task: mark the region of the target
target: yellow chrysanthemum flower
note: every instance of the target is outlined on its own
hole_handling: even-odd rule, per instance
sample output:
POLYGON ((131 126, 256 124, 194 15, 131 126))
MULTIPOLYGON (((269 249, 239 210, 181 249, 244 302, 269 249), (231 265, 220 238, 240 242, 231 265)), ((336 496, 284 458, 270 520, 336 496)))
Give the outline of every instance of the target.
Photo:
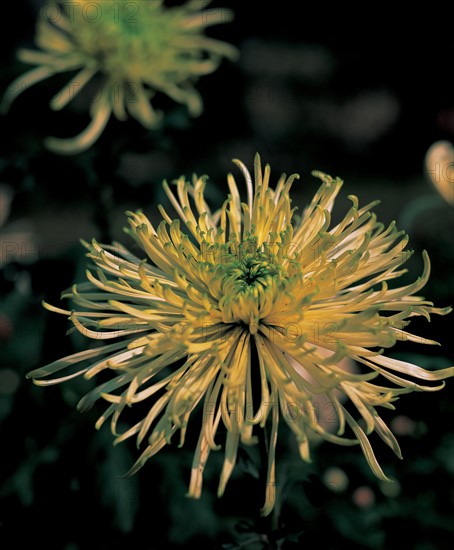
POLYGON ((232 45, 204 36, 203 31, 206 27, 231 20, 232 12, 227 9, 207 9, 209 1, 192 0, 181 6, 166 9, 161 0, 144 0, 137 2, 122 0, 95 2, 79 0, 63 2, 60 10, 57 2, 50 2, 43 11, 37 26, 36 43, 40 50, 21 49, 18 53, 20 60, 37 66, 15 80, 6 91, 3 102, 3 110, 7 109, 12 101, 24 90, 42 80, 61 72, 78 71, 75 75, 51 101, 50 106, 55 110, 63 109, 95 76, 99 75, 98 92, 92 100, 90 111, 92 122, 77 136, 70 139, 47 138, 47 147, 56 152, 69 154, 80 152, 91 146, 101 134, 112 113, 118 120, 125 120, 128 113, 148 129, 161 125, 161 113, 155 111, 148 100, 157 92, 162 92, 177 102, 185 104, 191 116, 198 116, 203 108, 201 97, 192 84, 198 77, 215 71, 223 57, 235 58, 238 52, 232 45))
POLYGON ((95 268, 87 273, 87 281, 62 294, 76 304, 73 312, 46 305, 49 310, 68 315, 77 330, 94 340, 117 339, 121 341, 63 358, 29 374, 39 385, 55 384, 82 374, 89 379, 106 370, 114 375, 80 400, 79 408, 86 411, 100 397, 110 404, 97 423, 98 428, 110 417, 116 444, 136 435, 138 446, 146 439, 147 446, 130 472, 135 472, 180 431, 180 446, 184 444, 186 428, 197 405, 203 400, 203 421, 193 463, 189 495, 198 498, 201 493, 203 472, 210 452, 222 448, 216 436, 220 423, 226 428, 225 457, 218 489, 221 496, 234 467, 239 443, 255 444, 271 423, 265 505, 262 512, 267 515, 274 506, 275 453, 280 415, 296 435, 302 460, 310 461, 309 435, 316 433, 326 440, 343 445, 360 445, 373 472, 381 479, 387 479, 375 457, 367 436, 374 431, 400 456, 398 443, 375 409, 380 406, 393 410, 393 404, 403 392, 439 390, 444 385, 424 386, 413 380, 438 381, 454 375, 454 367, 430 372, 412 364, 384 356, 384 350, 400 340, 437 344, 403 330, 412 317, 448 313, 450 308, 440 309, 416 294, 429 278, 429 257, 424 253, 424 273, 415 283, 390 289, 387 284, 406 272, 400 267, 412 253, 404 250, 409 238, 392 223, 387 229, 370 211, 376 202, 359 208, 357 197, 349 196, 352 206, 340 223, 330 228, 330 213, 343 181, 315 172, 323 183, 299 221, 293 224, 290 189, 297 175, 281 176, 274 190, 270 186, 270 166, 262 170, 258 155, 255 162, 255 187, 245 165, 235 160, 246 180, 247 202, 243 203, 233 176, 228 174, 230 194, 221 209, 213 214, 204 199, 205 178, 194 177, 191 184, 182 177, 176 182, 176 196, 166 182, 163 187, 180 219, 174 219, 159 205, 163 220, 156 229, 142 212, 129 213, 130 233, 144 253, 145 259, 139 259, 119 244, 105 245, 84 243, 95 268), (123 434, 117 434, 117 421, 125 408, 149 400, 149 413, 123 434), (313 406, 322 394, 332 404, 338 419, 337 434, 325 429, 313 406), (346 357, 356 361, 365 372, 350 373, 338 365, 346 357), (348 410, 342 397, 348 398, 364 421, 364 430, 348 410), (74 365, 75 371, 56 380, 47 377, 74 365), (371 381, 380 376, 383 382, 376 385, 371 381), (352 436, 343 435, 347 426, 352 436))

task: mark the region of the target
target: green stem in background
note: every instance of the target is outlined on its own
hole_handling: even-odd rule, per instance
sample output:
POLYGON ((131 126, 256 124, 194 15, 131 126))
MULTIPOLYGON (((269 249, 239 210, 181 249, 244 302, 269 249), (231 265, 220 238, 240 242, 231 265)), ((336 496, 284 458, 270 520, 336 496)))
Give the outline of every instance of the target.
MULTIPOLYGON (((259 478, 258 480, 259 488, 258 492, 259 504, 259 508, 262 508, 265 501, 265 495, 267 487, 269 437, 266 425, 264 428, 259 428, 257 433, 260 458, 259 478)), ((260 516, 257 522, 258 530, 265 536, 268 541, 269 548, 278 548, 275 541, 275 537, 278 526, 279 505, 278 498, 276 498, 275 506, 272 512, 267 516, 260 516)))
POLYGON ((109 243, 112 241, 110 228, 109 213, 112 212, 114 204, 113 201, 113 195, 111 186, 105 183, 100 184, 98 187, 95 198, 98 202, 95 209, 94 216, 94 221, 99 229, 100 231, 100 241, 109 243))
POLYGON ((82 164, 87 178, 88 185, 90 192, 89 198, 94 206, 93 221, 96 226, 99 230, 99 241, 108 243, 112 242, 110 226, 109 213, 112 212, 114 206, 112 186, 108 183, 112 176, 103 175, 103 168, 106 166, 112 167, 112 160, 106 155, 100 154, 96 154, 94 149, 86 152, 83 156, 82 164))
POLYGON ((258 428, 258 442, 260 458, 259 477, 259 484, 260 492, 259 496, 260 502, 260 507, 262 506, 265 499, 265 495, 267 479, 268 461, 269 438, 266 427, 262 428, 258 428))
POLYGON ((428 210, 437 209, 445 205, 445 203, 439 195, 431 194, 429 195, 425 195, 419 196, 413 199, 406 205, 401 214, 399 220, 399 226, 407 231, 411 229, 415 223, 418 217, 428 210))
MULTIPOLYGON (((265 501, 267 485, 268 475, 269 436, 267 426, 262 427, 256 425, 255 430, 258 441, 258 446, 260 462, 258 469, 259 473, 258 480, 257 503, 257 511, 263 507, 265 501)), ((261 385, 258 353, 253 341, 251 347, 251 363, 252 393, 254 397, 254 402, 257 402, 262 391, 261 385)), ((278 509, 278 502, 271 514, 265 517, 259 515, 257 521, 257 525, 262 533, 264 533, 268 536, 277 529, 278 509)))

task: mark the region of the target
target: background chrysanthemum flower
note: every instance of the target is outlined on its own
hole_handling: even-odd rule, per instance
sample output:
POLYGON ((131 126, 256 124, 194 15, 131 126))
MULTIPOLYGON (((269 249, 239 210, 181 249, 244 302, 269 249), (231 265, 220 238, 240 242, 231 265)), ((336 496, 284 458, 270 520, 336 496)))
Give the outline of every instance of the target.
POLYGON ((437 190, 449 205, 454 206, 454 147, 449 141, 438 141, 433 144, 426 153, 425 162, 426 171, 429 176, 431 181, 437 190))
POLYGON ((58 153, 77 153, 91 146, 101 134, 112 113, 118 120, 125 120, 129 114, 147 128, 155 128, 161 124, 161 113, 154 110, 149 101, 156 92, 162 92, 177 102, 185 104, 191 116, 198 116, 203 109, 201 97, 193 86, 198 77, 215 71, 223 57, 236 58, 237 50, 229 44, 204 36, 203 31, 206 27, 231 20, 233 15, 229 9, 208 10, 209 1, 192 0, 178 7, 166 8, 161 0, 143 0, 138 3, 123 0, 96 2, 80 1, 61 2, 61 10, 55 1, 43 11, 37 25, 36 43, 40 50, 20 49, 18 55, 20 60, 36 66, 11 83, 4 95, 3 110, 24 90, 42 80, 62 72, 77 71, 65 87, 55 95, 50 104, 54 110, 61 110, 97 75, 101 76, 98 91, 91 102, 90 111, 92 122, 77 136, 70 139, 48 138, 47 146, 58 153))
POLYGON ((176 180, 176 196, 167 183, 163 185, 179 219, 175 219, 160 205, 163 220, 156 229, 142 212, 129 213, 130 234, 144 253, 145 260, 133 255, 121 245, 85 244, 94 269, 87 271, 87 281, 62 294, 74 302, 73 312, 47 305, 49 309, 69 316, 75 328, 88 338, 120 340, 61 359, 29 374, 40 385, 56 384, 82 374, 89 379, 105 370, 114 376, 83 397, 78 408, 86 410, 101 398, 110 404, 97 423, 98 429, 108 418, 117 443, 132 437, 147 445, 130 472, 135 472, 179 432, 180 445, 184 444, 186 429, 197 404, 203 406, 203 421, 193 463, 189 496, 200 497, 203 472, 211 451, 226 447, 218 492, 221 496, 235 465, 239 443, 254 445, 258 436, 270 432, 264 514, 271 512, 275 501, 275 454, 280 416, 295 434, 302 460, 310 461, 310 433, 341 445, 360 445, 375 476, 387 480, 375 457, 367 435, 375 432, 400 457, 398 442, 377 412, 378 406, 390 409, 402 393, 439 390, 445 384, 423 385, 418 380, 437 382, 454 375, 454 367, 432 372, 384 355, 384 350, 403 340, 426 344, 437 343, 405 331, 412 317, 448 314, 450 308, 440 309, 417 294, 429 278, 429 257, 424 253, 424 273, 412 284, 390 288, 388 284, 406 272, 401 267, 412 253, 404 250, 409 238, 392 223, 386 228, 371 211, 376 202, 360 207, 356 197, 349 196, 352 205, 340 223, 332 226, 330 213, 343 181, 315 172, 323 183, 296 223, 289 190, 298 175, 281 176, 274 190, 270 186, 270 166, 262 168, 258 155, 255 162, 255 185, 245 165, 235 160, 244 175, 247 189, 246 202, 242 202, 233 175, 228 175, 230 194, 220 210, 212 213, 204 198, 206 178, 176 180), (319 395, 325 396, 335 409, 338 426, 335 434, 325 429, 313 406, 319 395), (149 403, 149 413, 125 432, 118 434, 118 421, 123 411, 141 402, 149 403), (355 360, 364 371, 351 374, 338 365, 344 357, 355 360), (59 378, 47 378, 70 366, 74 370, 59 378), (225 442, 219 440, 218 427, 223 424, 227 432, 225 442), (342 402, 340 395, 347 396, 350 406, 342 402), (355 419, 354 408, 362 419, 362 424, 355 419))

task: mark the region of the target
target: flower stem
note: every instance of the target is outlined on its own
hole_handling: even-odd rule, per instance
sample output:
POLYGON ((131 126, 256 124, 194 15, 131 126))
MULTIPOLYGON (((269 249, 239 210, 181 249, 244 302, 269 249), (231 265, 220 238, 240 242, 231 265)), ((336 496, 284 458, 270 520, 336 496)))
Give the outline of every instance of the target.
MULTIPOLYGON (((268 464, 269 442, 269 435, 267 427, 255 426, 255 434, 258 439, 258 446, 260 461, 258 468, 259 476, 258 475, 257 505, 258 512, 263 506, 265 502, 268 477, 268 464)), ((251 347, 251 357, 252 391, 255 402, 261 394, 262 389, 261 385, 259 361, 257 347, 253 344, 251 347)), ((257 526, 261 532, 269 536, 276 527, 276 521, 275 514, 273 513, 265 517, 258 515, 257 522, 257 526)))

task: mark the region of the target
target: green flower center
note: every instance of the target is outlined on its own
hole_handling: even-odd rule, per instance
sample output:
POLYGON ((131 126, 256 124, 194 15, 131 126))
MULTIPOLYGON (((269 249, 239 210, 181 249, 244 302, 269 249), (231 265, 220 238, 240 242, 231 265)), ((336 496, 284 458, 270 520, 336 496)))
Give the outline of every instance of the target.
POLYGON ((282 266, 276 263, 273 256, 257 249, 245 253, 244 249, 238 248, 239 255, 235 257, 233 255, 225 257, 226 262, 216 268, 222 281, 220 285, 222 297, 218 303, 225 323, 248 325, 251 333, 257 332, 260 322, 272 309, 276 296, 285 288, 289 278, 282 266))
POLYGON ((88 58, 99 63, 103 72, 116 80, 142 78, 150 74, 158 77, 178 70, 183 56, 177 46, 170 47, 173 41, 177 41, 183 32, 180 25, 185 15, 184 9, 176 10, 167 10, 155 1, 134 3, 122 0, 114 2, 107 1, 99 3, 81 2, 71 7, 70 20, 73 26, 73 34, 80 48, 88 58))
POLYGON ((251 256, 241 260, 234 261, 226 265, 226 276, 229 280, 234 281, 239 290, 247 291, 249 287, 261 285, 267 287, 267 280, 271 277, 275 277, 280 275, 280 268, 268 260, 264 258, 265 254, 259 254, 259 258, 251 256))

